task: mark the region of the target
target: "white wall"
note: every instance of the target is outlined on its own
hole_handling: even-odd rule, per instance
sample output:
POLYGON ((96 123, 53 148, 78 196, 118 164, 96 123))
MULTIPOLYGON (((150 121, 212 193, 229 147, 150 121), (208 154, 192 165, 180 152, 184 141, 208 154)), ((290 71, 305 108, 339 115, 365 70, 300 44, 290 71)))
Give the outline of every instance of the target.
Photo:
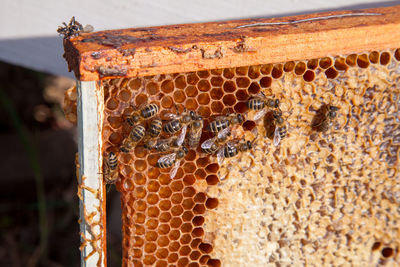
POLYGON ((34 1, 12 0, 1 0, 0 21, 0 60, 42 71, 60 75, 73 76, 67 72, 66 64, 63 59, 62 40, 56 33, 56 29, 64 21, 68 22, 71 17, 75 16, 80 23, 93 25, 96 30, 136 27, 198 22, 202 22, 255 17, 272 17, 323 11, 367 8, 400 4, 400 1, 354 0, 281 0, 277 1, 257 0, 168 0, 149 0, 145 1, 135 0, 72 0, 68 1, 58 0, 38 0, 34 1))

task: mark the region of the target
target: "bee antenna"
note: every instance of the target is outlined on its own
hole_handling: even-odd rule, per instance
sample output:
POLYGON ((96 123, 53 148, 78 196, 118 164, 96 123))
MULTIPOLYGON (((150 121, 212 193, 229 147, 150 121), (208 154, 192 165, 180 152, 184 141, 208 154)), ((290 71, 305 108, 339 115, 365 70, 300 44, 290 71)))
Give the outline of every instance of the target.
POLYGON ((175 104, 176 113, 179 114, 179 108, 177 104, 175 104))
POLYGON ((265 93, 262 91, 260 91, 260 95, 261 93, 263 97, 266 97, 265 93))

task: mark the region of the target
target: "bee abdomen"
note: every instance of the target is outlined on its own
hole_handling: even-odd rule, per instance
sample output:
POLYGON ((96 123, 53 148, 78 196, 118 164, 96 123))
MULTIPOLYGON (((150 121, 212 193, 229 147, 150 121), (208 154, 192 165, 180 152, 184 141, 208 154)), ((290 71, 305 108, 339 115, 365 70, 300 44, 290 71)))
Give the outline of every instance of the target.
POLYGON ((162 128, 162 121, 158 119, 152 121, 149 127, 149 132, 150 136, 154 138, 159 136, 160 133, 162 128))
POLYGON ((164 162, 157 162, 156 165, 158 168, 168 168, 172 166, 174 162, 172 161, 168 161, 164 162))
POLYGON ((259 99, 250 99, 247 104, 248 108, 252 110, 260 110, 264 108, 265 106, 265 102, 263 100, 259 99))
POLYGON ((165 132, 171 134, 175 133, 181 129, 182 127, 182 125, 179 120, 173 120, 164 125, 164 128, 163 128, 165 132))
POLYGON ((116 155, 112 152, 109 153, 109 158, 108 160, 110 169, 113 170, 115 170, 117 167, 117 159, 116 155))
POLYGON ((130 134, 130 138, 135 142, 139 142, 144 136, 146 131, 144 126, 142 125, 137 125, 137 126, 133 128, 130 134))
POLYGON ((238 151, 236 147, 227 146, 227 144, 224 148, 224 157, 227 158, 233 157, 237 155, 238 153, 238 151))
POLYGON ((208 127, 208 128, 210 132, 216 133, 228 127, 229 125, 229 121, 227 120, 223 120, 221 121, 217 121, 211 122, 208 127))
POLYGON ((147 119, 152 117, 158 113, 159 107, 155 104, 151 104, 145 107, 141 110, 141 115, 142 117, 147 119))

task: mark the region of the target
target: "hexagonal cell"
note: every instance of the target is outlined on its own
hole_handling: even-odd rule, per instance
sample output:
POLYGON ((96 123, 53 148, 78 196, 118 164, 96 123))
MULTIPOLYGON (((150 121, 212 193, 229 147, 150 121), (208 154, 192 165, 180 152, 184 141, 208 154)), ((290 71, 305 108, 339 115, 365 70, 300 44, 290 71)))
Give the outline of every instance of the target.
MULTIPOLYGON (((260 87, 266 88, 270 87, 272 83, 272 79, 269 77, 265 77, 261 78, 259 84, 262 86, 260 87)), ((258 93, 257 88, 252 88, 252 90, 251 92, 249 87, 249 93, 254 94, 258 93)))
MULTIPOLYGON (((154 231, 150 231, 145 234, 145 239, 148 241, 156 241, 158 236, 158 234, 154 231)), ((149 249, 145 252, 150 253, 155 251, 149 251, 156 247, 157 246, 153 243, 150 243, 151 247, 152 248, 147 248, 149 249)))
POLYGON ((233 106, 236 102, 236 97, 232 94, 226 94, 223 98, 223 103, 228 106, 233 106))
POLYGON ((174 101, 172 97, 168 96, 164 96, 161 101, 161 105, 163 108, 168 109, 172 108, 174 104, 174 101))
POLYGON ((196 87, 191 85, 187 87, 186 86, 185 92, 188 97, 194 97, 198 95, 198 91, 196 87))
POLYGON ((333 79, 337 77, 338 75, 338 73, 335 68, 331 67, 329 68, 325 71, 325 73, 326 77, 330 79, 333 79))
POLYGON ((380 60, 379 61, 381 65, 385 65, 389 64, 391 57, 390 53, 386 52, 382 52, 380 56, 380 60))
POLYGON ((332 66, 333 60, 329 57, 323 57, 325 58, 321 58, 319 61, 319 64, 320 68, 325 69, 330 68, 328 67, 332 66))
POLYGON ((173 96, 174 101, 178 103, 183 103, 185 101, 186 97, 186 96, 183 90, 175 90, 173 96))
POLYGON ((168 262, 163 260, 159 260, 157 261, 155 266, 158 267, 167 267, 168 266, 168 262))
POLYGON ((211 98, 215 100, 217 100, 221 99, 224 93, 222 89, 223 88, 213 88, 210 93, 211 98))
POLYGON ((281 78, 283 74, 283 68, 282 64, 275 64, 272 69, 271 74, 272 78, 277 79, 281 78))
POLYGON ((170 252, 174 252, 178 251, 180 247, 180 243, 176 241, 172 242, 171 242, 168 248, 170 252))
POLYGON ((272 64, 264 64, 266 65, 261 65, 260 69, 261 73, 265 75, 269 75, 271 73, 273 66, 272 64))
POLYGON ((370 52, 369 57, 369 61, 374 64, 378 63, 379 61, 379 52, 375 51, 371 51, 373 52, 370 52))
POLYGON ((336 58, 334 66, 336 70, 343 71, 347 71, 348 67, 346 64, 346 59, 342 57, 337 57, 339 58, 336 58))
POLYGON ((174 84, 172 80, 164 80, 161 84, 161 88, 162 92, 167 93, 165 94, 171 93, 174 89, 175 88, 174 84))
POLYGON ((211 244, 205 243, 201 243, 199 246, 200 251, 202 251, 204 253, 210 254, 212 252, 213 248, 211 244))
POLYGON ((195 204, 193 200, 191 199, 193 198, 186 198, 188 199, 184 199, 182 203, 182 207, 186 210, 191 210, 195 204))
POLYGON ((225 80, 221 77, 212 77, 210 81, 211 81, 211 85, 214 87, 221 87, 224 81, 225 80))
POLYGON ((193 219, 194 215, 192 211, 190 209, 189 211, 185 211, 182 216, 183 221, 191 221, 193 219))
POLYGON ((156 258, 152 255, 146 255, 144 258, 143 263, 147 265, 151 265, 155 263, 154 262, 156 261, 156 258))
POLYGON ((186 81, 186 77, 184 75, 180 75, 175 78, 175 87, 180 89, 184 89, 187 85, 186 81))
POLYGON ((169 263, 173 263, 177 261, 179 257, 180 256, 176 253, 171 253, 168 257, 168 261, 169 263))
POLYGON ((247 75, 248 69, 249 68, 245 66, 243 67, 238 67, 235 69, 236 75, 240 76, 244 76, 247 75))
POLYGON ((177 263, 177 266, 179 267, 183 267, 188 265, 189 263, 189 259, 187 258, 180 258, 177 263))
POLYGON ((350 54, 352 55, 348 55, 346 58, 346 64, 349 66, 354 66, 356 65, 357 55, 358 54, 350 54))
POLYGON ((250 79, 246 77, 239 77, 241 78, 236 78, 236 84, 238 88, 248 88, 248 87, 250 84, 250 79))
POLYGON ((309 82, 311 82, 315 79, 315 75, 314 71, 308 70, 304 73, 303 77, 304 81, 309 82))
POLYGON ((211 85, 209 81, 207 80, 200 80, 197 85, 197 88, 201 91, 206 92, 204 91, 209 91, 211 89, 211 85))
POLYGON ((157 244, 159 247, 163 247, 167 246, 170 242, 168 236, 159 236, 157 240, 157 244))
POLYGON ((171 230, 168 236, 169 239, 172 240, 178 240, 180 236, 180 231, 178 230, 171 230))
POLYGON ((190 73, 186 75, 187 79, 187 83, 191 85, 196 85, 199 80, 199 77, 195 74, 197 73, 190 73))
POLYGON ((188 98, 185 103, 186 108, 189 110, 196 110, 198 108, 198 104, 196 100, 197 99, 192 98, 188 98))
POLYGON ((297 63, 295 67, 294 71, 296 75, 303 75, 306 69, 306 64, 303 62, 297 62, 297 63))
POLYGON ((225 68, 227 69, 223 69, 223 76, 227 79, 232 79, 234 77, 235 73, 235 69, 233 68, 225 68))
POLYGON ((395 52, 395 57, 397 61, 400 61, 400 48, 398 49, 396 49, 395 52))
POLYGON ((169 222, 172 217, 173 216, 169 213, 171 212, 162 212, 159 217, 160 222, 169 222))
POLYGON ((149 207, 147 211, 148 216, 151 217, 158 217, 160 213, 160 210, 156 207, 149 207))
POLYGON ((169 201, 171 200, 161 200, 159 204, 159 208, 163 211, 168 211, 172 206, 171 202, 169 201))
POLYGON ((172 228, 176 228, 180 227, 182 223, 182 219, 179 217, 175 217, 171 219, 170 224, 172 228))
POLYGON ((181 205, 174 205, 171 210, 171 214, 174 216, 180 216, 183 212, 184 211, 181 205))
POLYGON ((150 95, 156 95, 159 91, 159 85, 157 83, 153 82, 150 82, 146 84, 146 92, 150 95))
POLYGON ((210 209, 214 209, 218 206, 218 202, 219 203, 217 198, 208 198, 206 201, 205 206, 206 204, 206 208, 210 209))
POLYGON ((224 82, 223 88, 226 93, 230 93, 235 92, 237 88, 236 89, 236 84, 232 81, 225 81, 225 84, 224 82))
POLYGON ((363 55, 358 55, 357 60, 357 65, 361 68, 367 68, 369 65, 370 64, 369 59, 367 54, 361 54, 363 55))
POLYGON ((200 258, 201 254, 199 251, 192 251, 190 255, 190 259, 194 261, 198 260, 200 258))
POLYGON ((293 70, 295 66, 295 62, 293 61, 288 61, 290 62, 286 62, 283 67, 284 72, 289 72, 293 71, 293 70))
POLYGON ((211 108, 212 112, 217 113, 219 113, 220 114, 224 108, 224 104, 223 106, 222 102, 218 101, 213 101, 211 105, 211 108))
POLYGON ((199 104, 204 105, 205 105, 209 104, 210 100, 210 97, 208 93, 204 93, 200 94, 197 98, 197 99, 199 103, 199 104))

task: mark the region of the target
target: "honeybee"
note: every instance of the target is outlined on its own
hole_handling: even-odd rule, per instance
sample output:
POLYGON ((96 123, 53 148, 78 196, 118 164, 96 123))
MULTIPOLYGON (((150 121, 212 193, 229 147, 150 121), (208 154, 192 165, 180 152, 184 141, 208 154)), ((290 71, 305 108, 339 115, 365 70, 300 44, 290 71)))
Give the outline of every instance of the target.
POLYGON ((120 151, 125 152, 125 153, 130 152, 133 146, 141 141, 145 135, 146 130, 144 126, 140 124, 137 125, 133 127, 129 135, 124 139, 120 148, 120 151))
POLYGON ((231 113, 224 116, 219 116, 207 126, 207 130, 213 133, 217 133, 224 129, 228 128, 230 126, 237 124, 241 124, 245 119, 243 115, 238 113, 231 113))
POLYGON ((158 151, 160 152, 164 152, 173 150, 179 147, 178 142, 179 137, 175 136, 173 136, 171 137, 166 139, 158 140, 154 148, 158 151))
POLYGON ((180 164, 181 159, 185 157, 188 152, 188 149, 184 146, 182 146, 183 142, 183 138, 179 139, 179 137, 178 137, 175 148, 173 148, 174 152, 163 156, 158 159, 156 166, 159 168, 168 168, 172 166, 172 168, 170 171, 170 175, 171 179, 175 177, 176 174, 180 164))
POLYGON ((279 99, 275 99, 274 97, 270 98, 267 98, 263 92, 260 92, 258 96, 249 100, 247 103, 248 109, 258 111, 255 115, 253 119, 253 120, 257 120, 264 116, 267 112, 269 110, 265 107, 272 108, 279 108, 279 99))
POLYGON ((265 115, 264 120, 264 126, 266 130, 266 136, 271 139, 273 139, 273 145, 278 146, 281 140, 282 139, 286 137, 287 131, 287 127, 284 120, 282 116, 282 112, 280 109, 276 109, 269 112, 265 115))
POLYGON ((147 105, 142 108, 138 107, 134 107, 134 112, 125 120, 132 126, 133 126, 140 122, 144 120, 149 119, 153 117, 158 113, 159 109, 158 105, 153 103, 148 105, 147 105))
POLYGON ((172 119, 163 126, 164 133, 165 132, 172 135, 181 130, 180 137, 181 140, 182 138, 182 142, 186 135, 188 125, 189 125, 196 116, 195 112, 193 111, 187 111, 185 107, 184 112, 180 114, 178 110, 178 107, 176 105, 177 114, 174 114, 170 113, 165 115, 170 118, 172 119))
POLYGON ((251 150, 256 139, 255 137, 253 141, 245 140, 244 139, 236 143, 236 144, 230 141, 227 142, 223 147, 218 150, 217 155, 218 164, 221 165, 225 157, 226 158, 230 158, 235 156, 240 152, 245 152, 251 150))
POLYGON ((201 144, 201 147, 205 153, 210 154, 214 154, 226 143, 227 139, 230 135, 230 128, 226 128, 218 132, 217 136, 214 137, 206 140, 201 144))
POLYGON ((336 117, 337 113, 335 112, 339 110, 339 108, 338 107, 328 104, 323 104, 317 112, 312 121, 311 125, 313 130, 315 130, 321 132, 326 132, 331 126, 333 121, 336 117))
POLYGON ((144 142, 144 147, 148 149, 154 149, 157 144, 157 139, 159 136, 161 132, 162 126, 162 121, 158 118, 154 119, 153 119, 149 126, 148 131, 148 135, 146 135, 144 142))
POLYGON ((201 136, 204 123, 202 116, 196 115, 193 118, 192 116, 192 121, 189 125, 188 137, 187 140, 189 148, 191 148, 193 149, 197 147, 199 143, 201 136))
POLYGON ((69 39, 69 38, 74 36, 78 36, 81 32, 86 33, 92 32, 94 29, 95 28, 91 25, 87 25, 83 27, 78 21, 76 21, 74 16, 73 16, 70 21, 68 25, 64 22, 63 21, 63 26, 59 26, 57 30, 58 33, 63 36, 64 39, 69 39))
POLYGON ((114 183, 118 178, 118 162, 115 153, 111 152, 108 154, 108 158, 105 161, 103 167, 103 176, 106 183, 114 183))

